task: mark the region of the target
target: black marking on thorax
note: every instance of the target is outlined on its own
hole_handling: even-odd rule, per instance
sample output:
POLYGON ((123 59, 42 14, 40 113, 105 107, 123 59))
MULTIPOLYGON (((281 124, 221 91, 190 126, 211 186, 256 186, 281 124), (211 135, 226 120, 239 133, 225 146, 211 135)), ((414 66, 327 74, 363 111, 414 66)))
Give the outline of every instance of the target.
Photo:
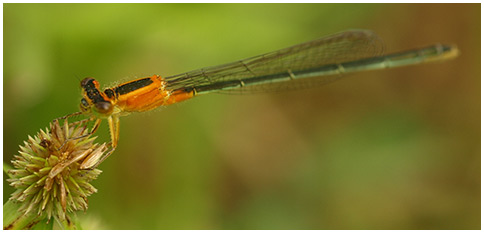
POLYGON ((121 95, 129 93, 143 87, 150 85, 153 81, 152 79, 148 77, 148 78, 141 79, 130 82, 114 88, 114 92, 115 91, 117 95, 121 95))

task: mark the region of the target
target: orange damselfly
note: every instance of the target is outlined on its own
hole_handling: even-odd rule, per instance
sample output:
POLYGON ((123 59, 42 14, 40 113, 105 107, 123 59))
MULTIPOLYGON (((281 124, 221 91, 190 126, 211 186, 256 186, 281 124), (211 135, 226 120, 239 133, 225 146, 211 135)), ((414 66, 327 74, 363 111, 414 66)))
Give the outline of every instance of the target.
POLYGON ((397 67, 435 61, 440 61, 456 57, 459 52, 455 46, 438 44, 423 48, 405 51, 386 55, 381 55, 383 51, 383 44, 379 37, 369 30, 350 30, 261 55, 218 66, 210 67, 166 77, 155 75, 130 81, 117 86, 101 91, 99 83, 94 78, 86 78, 81 81, 82 96, 80 107, 81 111, 67 116, 86 114, 95 122, 91 135, 97 129, 102 119, 107 119, 109 126, 111 138, 111 150, 101 158, 96 158, 83 166, 87 169, 94 168, 107 158, 117 146, 119 135, 119 117, 135 112, 142 112, 151 110, 160 106, 166 106, 186 100, 202 94, 214 92, 265 92, 279 90, 294 89, 325 84, 335 80, 345 74, 363 71, 397 67))

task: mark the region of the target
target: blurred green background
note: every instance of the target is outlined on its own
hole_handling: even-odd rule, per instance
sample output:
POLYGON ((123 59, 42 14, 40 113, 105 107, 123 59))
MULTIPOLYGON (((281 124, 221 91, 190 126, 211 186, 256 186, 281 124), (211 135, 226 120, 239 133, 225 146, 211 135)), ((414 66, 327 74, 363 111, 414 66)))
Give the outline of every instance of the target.
MULTIPOLYGON (((249 95, 211 94, 149 113, 135 114, 122 118, 119 146, 113 155, 100 166, 104 173, 93 183, 100 191, 89 198, 89 211, 79 214, 86 229, 480 229, 480 34, 480 4, 4 4, 4 161, 9 162, 21 143, 55 118, 78 110, 80 97, 79 80, 88 76, 95 77, 105 87, 136 78, 157 74, 165 76, 245 58, 348 29, 372 29, 385 41, 387 53, 438 43, 457 44, 462 54, 455 60, 351 75, 330 85, 285 93, 249 95)), ((110 139, 105 121, 98 133, 102 142, 110 139)), ((4 203, 12 192, 4 178, 4 203)))

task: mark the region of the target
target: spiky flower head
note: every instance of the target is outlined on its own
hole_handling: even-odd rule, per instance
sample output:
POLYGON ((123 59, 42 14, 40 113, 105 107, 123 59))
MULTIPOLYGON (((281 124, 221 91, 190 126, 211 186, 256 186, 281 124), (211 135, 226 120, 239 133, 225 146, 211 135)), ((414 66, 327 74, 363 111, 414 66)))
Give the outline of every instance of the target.
POLYGON ((15 155, 12 164, 16 168, 8 171, 11 178, 7 180, 16 190, 9 199, 21 203, 20 211, 25 214, 36 214, 42 218, 50 219, 53 217, 61 222, 66 220, 66 214, 81 210, 85 210, 89 207, 87 197, 98 191, 89 182, 96 178, 101 172, 99 169, 82 170, 82 164, 94 158, 100 158, 107 148, 106 144, 94 144, 95 137, 89 136, 88 120, 77 121, 69 124, 65 119, 62 127, 57 120, 50 124, 50 129, 40 130, 35 137, 30 137, 20 148, 19 155, 15 155))

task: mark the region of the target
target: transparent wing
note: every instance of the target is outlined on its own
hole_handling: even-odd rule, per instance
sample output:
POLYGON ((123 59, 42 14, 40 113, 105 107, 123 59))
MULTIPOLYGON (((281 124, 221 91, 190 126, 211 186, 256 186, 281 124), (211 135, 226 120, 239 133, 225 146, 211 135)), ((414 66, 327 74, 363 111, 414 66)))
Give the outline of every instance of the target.
MULTIPOLYGON (((166 77, 167 84, 167 88, 174 90, 214 85, 218 83, 236 80, 245 80, 283 72, 305 70, 331 64, 336 64, 381 55, 384 49, 383 43, 377 35, 370 31, 366 30, 350 30, 307 42, 283 49, 257 56, 222 65, 204 68, 172 76, 166 77)), ((333 74, 332 76, 318 77, 281 82, 267 83, 228 90, 224 90, 220 92, 238 92, 242 93, 251 92, 264 92, 280 90, 296 89, 316 85, 321 85, 332 81, 339 78, 333 74)))

